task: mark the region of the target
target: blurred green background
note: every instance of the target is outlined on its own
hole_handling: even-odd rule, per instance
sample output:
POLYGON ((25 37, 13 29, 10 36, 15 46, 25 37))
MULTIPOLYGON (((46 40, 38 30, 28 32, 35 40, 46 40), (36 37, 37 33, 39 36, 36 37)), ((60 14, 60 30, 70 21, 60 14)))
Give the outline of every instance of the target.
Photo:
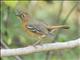
MULTIPOLYGON (((54 40, 56 40, 58 42, 63 42, 71 40, 76 39, 79 37, 80 37, 79 33, 80 34, 79 30, 80 30, 79 26, 80 16, 80 3, 75 1, 2 1, 1 3, 1 7, 0 11, 1 13, 0 18, 1 26, 0 31, 1 29, 1 48, 16 48, 23 47, 34 44, 35 43, 37 39, 36 39, 32 37, 32 38, 25 33, 23 28, 22 27, 20 19, 18 19, 16 15, 17 11, 17 10, 21 10, 29 13, 33 18, 31 18, 31 22, 34 18, 34 21, 38 20, 39 21, 44 22, 51 25, 67 25, 71 28, 67 30, 59 30, 54 33, 53 34, 55 35, 54 40)), ((47 52, 34 53, 29 55, 25 55, 24 57, 24 55, 15 57, 2 57, 2 60, 80 60, 80 49, 78 46, 77 48, 69 49, 60 50, 54 51, 51 53, 47 54, 47 52)), ((43 41, 47 41, 45 42, 47 43, 51 40, 47 38, 43 41)))

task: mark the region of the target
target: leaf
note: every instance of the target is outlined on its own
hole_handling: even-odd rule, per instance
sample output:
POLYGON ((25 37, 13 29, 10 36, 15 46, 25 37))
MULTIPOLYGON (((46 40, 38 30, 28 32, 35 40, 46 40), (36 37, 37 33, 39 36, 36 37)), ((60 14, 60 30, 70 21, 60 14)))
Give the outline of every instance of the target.
POLYGON ((11 38, 9 37, 7 41, 7 42, 9 46, 12 42, 11 38))
POLYGON ((15 8, 18 1, 14 0, 16 1, 6 1, 8 0, 4 1, 4 3, 8 6, 12 8, 15 8))

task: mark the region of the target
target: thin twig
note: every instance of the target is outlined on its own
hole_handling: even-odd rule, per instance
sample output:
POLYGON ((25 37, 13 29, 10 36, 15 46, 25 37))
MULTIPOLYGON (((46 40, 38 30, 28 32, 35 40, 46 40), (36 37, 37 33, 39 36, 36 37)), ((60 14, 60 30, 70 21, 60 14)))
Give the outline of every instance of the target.
MULTIPOLYGON (((63 3, 64 1, 61 2, 61 3, 59 12, 57 18, 58 24, 60 20, 59 20, 62 13, 63 7, 63 3)), ((46 60, 51 60, 51 57, 53 52, 52 51, 48 51, 46 55, 47 55, 46 58, 46 60)))
MULTIPOLYGON (((78 3, 75 4, 75 5, 70 11, 62 23, 62 25, 64 25, 70 16, 71 14, 74 10, 78 3)), ((56 35, 54 39, 57 40, 58 40, 59 34, 61 31, 61 29, 59 29, 59 30, 56 34, 56 35)), ((54 42, 54 41, 53 40, 53 42, 54 42)))
POLYGON ((69 18, 71 14, 74 10, 78 4, 78 2, 77 2, 70 11, 62 23, 63 24, 65 24, 68 19, 69 18))
MULTIPOLYGON (((70 16, 71 14, 74 10, 77 5, 77 2, 67 15, 63 22, 60 24, 64 25, 70 16)), ((61 29, 59 29, 56 33, 56 35, 54 39, 57 40, 58 40, 59 34, 61 31, 61 29)), ((58 16, 60 17, 59 14, 58 16)), ((60 19, 59 17, 58 19, 60 19)), ((60 12, 60 14, 61 14, 61 13, 60 12)), ((54 42, 54 41, 53 40, 53 42, 54 42)))
POLYGON ((57 21, 60 22, 60 17, 62 13, 63 9, 63 5, 64 1, 61 2, 61 3, 59 12, 57 17, 57 21))

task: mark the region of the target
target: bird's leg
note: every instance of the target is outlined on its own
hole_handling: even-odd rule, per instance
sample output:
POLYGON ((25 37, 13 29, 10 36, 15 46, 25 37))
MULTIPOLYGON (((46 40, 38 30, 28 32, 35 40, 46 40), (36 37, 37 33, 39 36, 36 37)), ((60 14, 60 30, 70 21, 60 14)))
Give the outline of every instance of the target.
POLYGON ((40 43, 41 40, 39 40, 32 45, 34 46, 40 43))
POLYGON ((43 36, 40 36, 38 41, 33 44, 33 46, 37 45, 41 43, 43 37, 44 39, 45 35, 41 35, 43 36))
POLYGON ((52 33, 56 31, 57 30, 59 29, 54 29, 49 32, 52 33))

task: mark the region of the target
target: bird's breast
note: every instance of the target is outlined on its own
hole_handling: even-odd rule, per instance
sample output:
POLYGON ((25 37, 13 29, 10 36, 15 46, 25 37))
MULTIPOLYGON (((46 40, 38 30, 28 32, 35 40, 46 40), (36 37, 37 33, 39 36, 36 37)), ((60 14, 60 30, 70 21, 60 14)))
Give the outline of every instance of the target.
POLYGON ((39 36, 43 35, 43 34, 32 27, 31 27, 27 25, 22 26, 24 27, 24 30, 28 35, 33 36, 39 36))

